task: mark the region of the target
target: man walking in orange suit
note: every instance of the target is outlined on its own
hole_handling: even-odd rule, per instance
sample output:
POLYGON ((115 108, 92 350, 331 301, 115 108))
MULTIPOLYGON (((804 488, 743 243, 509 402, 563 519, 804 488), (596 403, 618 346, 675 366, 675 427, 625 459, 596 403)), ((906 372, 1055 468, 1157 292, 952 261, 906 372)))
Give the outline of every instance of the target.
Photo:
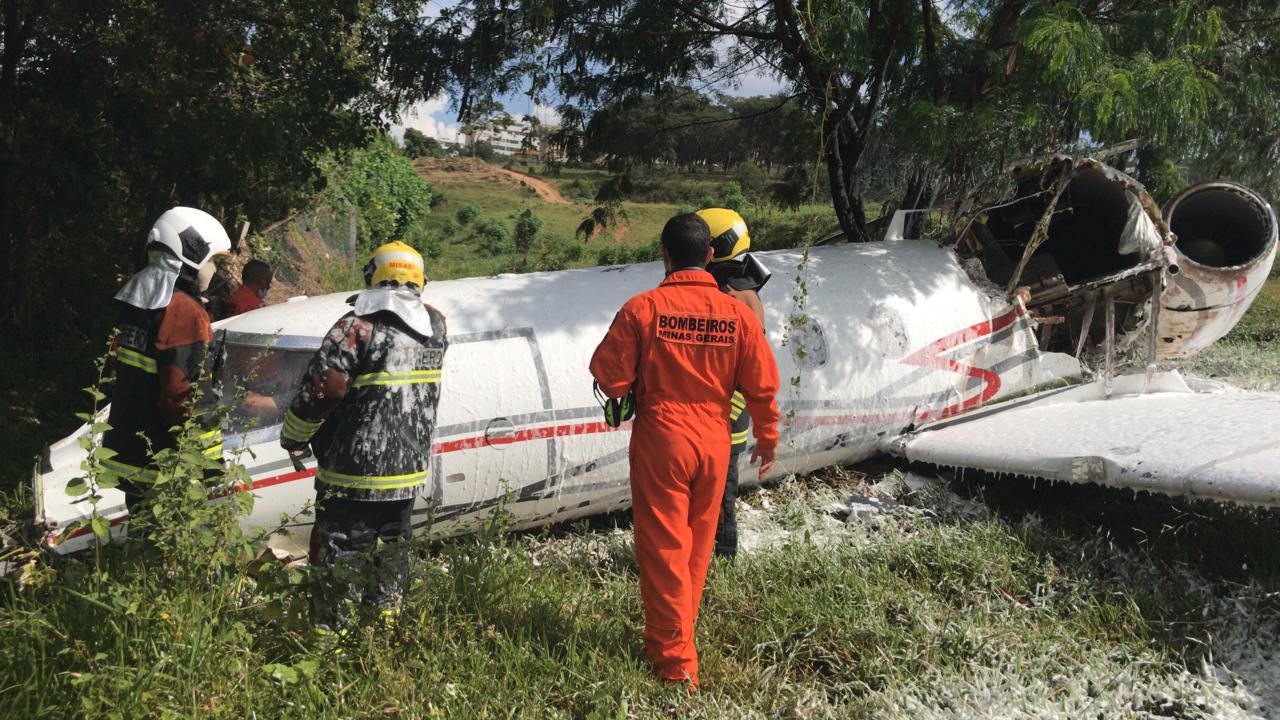
POLYGON ((740 389, 754 423, 755 448, 752 463, 759 459, 762 478, 772 467, 778 441, 778 369, 760 322, 746 305, 722 293, 706 267, 713 253, 707 222, 692 213, 674 216, 663 229, 661 243, 667 278, 656 288, 632 298, 622 307, 591 359, 590 370, 606 396, 621 397, 634 389, 637 406, 629 453, 636 553, 645 615, 644 649, 659 678, 698 684, 698 662, 694 639, 694 628, 712 550, 730 452, 728 415, 735 388, 740 389))

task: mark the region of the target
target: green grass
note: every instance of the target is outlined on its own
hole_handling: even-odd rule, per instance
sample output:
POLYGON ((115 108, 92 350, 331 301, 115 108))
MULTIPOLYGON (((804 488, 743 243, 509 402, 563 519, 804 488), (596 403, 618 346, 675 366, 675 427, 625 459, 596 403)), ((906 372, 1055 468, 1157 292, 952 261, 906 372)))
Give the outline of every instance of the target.
MULTIPOLYGON (((539 237, 542 250, 563 248, 575 244, 583 246, 579 260, 564 263, 568 268, 595 265, 597 254, 604 248, 646 246, 656 241, 666 220, 678 210, 672 205, 624 203, 627 214, 624 231, 616 240, 611 233, 586 242, 575 237, 576 228, 595 206, 588 204, 559 204, 546 202, 517 188, 504 185, 498 193, 493 187, 480 184, 452 184, 437 188, 446 198, 424 222, 424 228, 438 236, 446 224, 458 224, 455 215, 460 207, 470 204, 479 207, 482 217, 498 219, 510 230, 514 229, 516 215, 529 208, 544 222, 539 237)), ((460 227, 452 236, 444 238, 442 253, 428 259, 429 275, 438 280, 489 275, 516 270, 519 256, 513 253, 490 257, 481 252, 467 225, 460 227)))
MULTIPOLYGON (((765 538, 733 565, 713 565, 698 630, 704 691, 694 695, 654 682, 640 654, 641 608, 626 527, 466 538, 422 550, 401 634, 372 629, 352 636, 337 654, 316 647, 298 628, 299 593, 288 585, 260 586, 245 574, 226 575, 201 588, 174 586, 161 566, 113 553, 96 576, 88 559, 41 570, 26 589, 12 591, 0 613, 0 713, 7 717, 249 717, 778 717, 933 716, 1007 713, 1020 707, 1039 715, 1070 715, 1089 707, 1108 717, 1136 717, 1133 707, 1155 709, 1168 699, 1212 712, 1238 708, 1228 686, 1196 675, 1197 658, 1231 651, 1215 639, 1234 622, 1253 623, 1254 631, 1277 631, 1275 580, 1241 587, 1185 567, 1177 555, 1208 538, 1167 537, 1160 553, 1110 533, 1132 518, 1072 522, 1005 506, 971 515, 952 511, 947 498, 896 495, 904 504, 870 525, 843 522, 823 512, 834 501, 867 486, 834 477, 788 483, 745 498, 744 535, 765 538)), ((1224 554, 1240 543, 1220 529, 1212 538, 1224 554)), ((1113 492, 1106 503, 1125 505, 1113 492)))

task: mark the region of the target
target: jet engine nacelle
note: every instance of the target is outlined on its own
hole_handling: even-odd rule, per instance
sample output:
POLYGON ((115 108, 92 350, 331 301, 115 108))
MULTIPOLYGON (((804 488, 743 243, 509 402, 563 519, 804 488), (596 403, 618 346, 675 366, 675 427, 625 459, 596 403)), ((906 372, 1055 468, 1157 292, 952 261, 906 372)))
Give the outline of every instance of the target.
POLYGON ((1212 181, 1191 186, 1183 190, 1165 205, 1162 213, 1170 229, 1177 238, 1168 268, 1168 282, 1162 294, 1157 329, 1159 354, 1163 357, 1179 357, 1199 352, 1227 334, 1243 316, 1266 281, 1277 252, 1277 222, 1273 209, 1260 195, 1238 184, 1222 181, 1212 181))

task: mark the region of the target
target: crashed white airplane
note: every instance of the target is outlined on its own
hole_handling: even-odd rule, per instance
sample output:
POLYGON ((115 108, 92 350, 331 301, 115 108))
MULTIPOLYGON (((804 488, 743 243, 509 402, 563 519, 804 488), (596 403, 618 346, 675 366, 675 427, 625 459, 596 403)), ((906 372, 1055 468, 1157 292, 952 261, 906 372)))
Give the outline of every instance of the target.
MULTIPOLYGON (((1271 206, 1250 190, 1222 181, 1187 188, 1161 212, 1137 182, 1097 161, 1057 157, 1016 171, 1012 197, 962 216, 948 242, 902 238, 909 217, 898 214, 885 241, 756 254, 775 277, 763 293, 768 333, 781 369, 782 442, 773 476, 857 461, 883 450, 926 463, 1258 504, 1280 504, 1280 395, 1213 391, 1168 372, 1114 378, 1110 367, 1117 352, 1154 359, 1197 352, 1226 334, 1241 317, 1267 277, 1276 252, 1277 224, 1271 206), (1106 369, 1090 383, 1081 356, 1106 369)), ((415 511, 421 532, 443 535, 465 531, 503 502, 518 529, 629 507, 626 428, 608 428, 593 396, 587 361, 621 303, 661 280, 661 265, 650 264, 431 282, 423 295, 449 318, 450 335, 432 469, 415 511)), ((216 324, 229 352, 224 374, 285 407, 309 358, 332 323, 349 309, 347 293, 292 300, 216 324)), ((313 500, 313 467, 297 470, 278 444, 281 416, 254 421, 233 412, 225 441, 252 475, 256 500, 249 524, 268 528, 313 500)), ((50 447, 34 475, 36 518, 49 546, 68 553, 91 544, 92 533, 67 528, 90 512, 87 503, 64 492, 80 471, 82 430, 50 447)), ((99 508, 118 534, 126 517, 121 493, 108 489, 99 508)), ((309 527, 303 523, 275 542, 293 553, 306 546, 309 527)))

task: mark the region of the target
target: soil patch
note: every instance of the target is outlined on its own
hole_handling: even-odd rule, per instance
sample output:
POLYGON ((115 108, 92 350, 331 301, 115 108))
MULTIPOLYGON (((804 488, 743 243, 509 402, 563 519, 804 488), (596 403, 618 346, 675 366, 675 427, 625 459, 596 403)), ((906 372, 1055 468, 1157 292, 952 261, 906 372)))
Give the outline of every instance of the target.
POLYGON ((529 187, 544 201, 561 204, 570 204, 570 201, 551 185, 540 179, 515 171, 495 166, 475 158, 459 157, 455 158, 419 158, 414 161, 415 170, 434 187, 464 184, 490 184, 506 187, 529 187))

